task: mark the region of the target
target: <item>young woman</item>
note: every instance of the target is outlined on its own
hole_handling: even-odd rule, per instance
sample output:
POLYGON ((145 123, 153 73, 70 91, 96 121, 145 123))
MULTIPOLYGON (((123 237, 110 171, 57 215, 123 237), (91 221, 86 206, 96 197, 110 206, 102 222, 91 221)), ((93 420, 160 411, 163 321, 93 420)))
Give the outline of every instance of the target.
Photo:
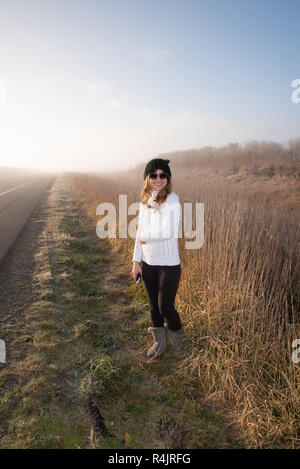
POLYGON ((137 233, 135 243, 133 257, 132 277, 135 281, 139 272, 144 282, 149 302, 152 326, 147 329, 153 336, 154 343, 147 353, 147 358, 151 359, 159 356, 166 351, 166 333, 169 334, 174 350, 179 351, 183 350, 183 327, 179 315, 174 306, 175 298, 181 275, 181 269, 178 245, 178 236, 181 213, 181 207, 178 195, 172 191, 171 172, 168 164, 170 160, 155 158, 147 163, 144 173, 144 183, 141 193, 141 198, 137 233))

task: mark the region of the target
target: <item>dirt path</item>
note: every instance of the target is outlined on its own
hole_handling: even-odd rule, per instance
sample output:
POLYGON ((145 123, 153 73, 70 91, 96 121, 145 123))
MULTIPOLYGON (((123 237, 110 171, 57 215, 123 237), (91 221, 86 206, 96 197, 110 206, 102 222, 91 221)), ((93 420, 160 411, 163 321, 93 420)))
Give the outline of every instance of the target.
MULTIPOLYGON (((7 388, 13 390, 18 380, 15 375, 10 373, 13 362, 26 358, 26 341, 31 339, 24 335, 25 312, 30 306, 34 300, 37 294, 38 282, 35 280, 34 275, 38 260, 36 257, 39 251, 40 247, 37 241, 41 236, 46 225, 47 221, 47 215, 48 201, 51 191, 51 187, 45 191, 39 203, 32 213, 27 223, 19 235, 17 239, 0 264, 0 338, 5 341, 6 347, 6 364, 0 364, 0 384, 6 384, 7 388)), ((4 417, 0 422, 0 438, 7 430, 7 421, 4 417)), ((6 408, 5 404, 1 399, 0 408, 6 408)), ((2 387, 0 397, 4 395, 2 387)))
POLYGON ((119 253, 115 252, 107 240, 98 240, 94 225, 88 217, 83 206, 69 190, 63 177, 59 177, 40 205, 29 224, 27 237, 21 240, 1 280, 2 292, 6 295, 2 307, 2 332, 8 344, 8 363, 0 366, 0 448, 190 448, 237 447, 241 444, 221 412, 211 408, 201 393, 199 378, 184 374, 184 356, 177 358, 170 348, 164 356, 152 363, 147 363, 145 358, 151 339, 147 333, 149 318, 146 296, 141 284, 138 288, 130 278, 130 268, 119 253))
POLYGON ((35 255, 39 251, 39 246, 37 240, 44 228, 47 220, 46 206, 51 188, 49 188, 44 194, 38 205, 33 212, 28 222, 21 232, 16 241, 5 257, 0 263, 0 329, 3 335, 9 324, 13 325, 17 318, 17 315, 22 313, 25 307, 24 302, 28 301, 29 296, 33 293, 35 287, 33 276, 36 264, 35 255))

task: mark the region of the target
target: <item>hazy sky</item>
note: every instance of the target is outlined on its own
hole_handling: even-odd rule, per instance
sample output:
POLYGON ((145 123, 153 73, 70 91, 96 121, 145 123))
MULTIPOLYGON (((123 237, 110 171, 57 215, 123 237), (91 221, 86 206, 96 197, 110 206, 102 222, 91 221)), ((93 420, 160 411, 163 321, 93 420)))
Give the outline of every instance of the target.
POLYGON ((252 139, 282 141, 300 136, 300 105, 292 102, 292 81, 300 77, 299 45, 300 41, 300 0, 282 0, 0 0, 0 165, 76 170, 122 168, 154 157, 159 153, 211 145, 219 146, 231 142, 244 142, 252 139))

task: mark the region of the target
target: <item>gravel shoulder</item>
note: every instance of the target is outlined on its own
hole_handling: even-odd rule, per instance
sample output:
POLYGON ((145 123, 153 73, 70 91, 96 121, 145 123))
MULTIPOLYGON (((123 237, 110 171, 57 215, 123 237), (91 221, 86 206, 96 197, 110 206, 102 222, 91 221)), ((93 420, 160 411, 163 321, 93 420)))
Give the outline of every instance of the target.
POLYGON ((10 362, 11 352, 9 337, 9 331, 14 328, 19 321, 23 313, 31 302, 34 297, 35 288, 38 282, 34 277, 34 273, 38 262, 37 254, 40 248, 39 241, 47 222, 47 215, 49 211, 49 198, 54 183, 45 191, 40 201, 33 211, 28 221, 21 231, 14 243, 0 263, 0 337, 2 340, 9 339, 6 341, 7 353, 7 361, 10 362))

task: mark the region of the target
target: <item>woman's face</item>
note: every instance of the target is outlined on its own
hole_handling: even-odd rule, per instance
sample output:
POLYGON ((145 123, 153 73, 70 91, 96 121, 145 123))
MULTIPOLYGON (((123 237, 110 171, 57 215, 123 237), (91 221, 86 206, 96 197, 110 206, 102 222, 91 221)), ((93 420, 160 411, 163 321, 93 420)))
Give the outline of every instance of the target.
POLYGON ((167 177, 163 179, 162 179, 158 176, 154 179, 150 178, 151 174, 165 174, 164 170, 158 169, 149 174, 149 184, 152 190, 160 190, 165 187, 168 183, 168 179, 167 177))

